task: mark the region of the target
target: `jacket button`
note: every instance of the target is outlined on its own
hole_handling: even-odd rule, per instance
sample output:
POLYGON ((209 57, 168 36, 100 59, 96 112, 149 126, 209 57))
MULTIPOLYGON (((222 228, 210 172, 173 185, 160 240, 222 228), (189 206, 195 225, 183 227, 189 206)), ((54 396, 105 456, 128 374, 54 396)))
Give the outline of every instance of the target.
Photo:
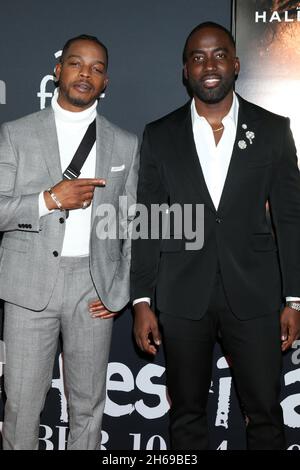
POLYGON ((59 220, 60 223, 63 224, 65 220, 64 219, 63 217, 60 217, 59 220))
POLYGON ((53 251, 53 255, 54 257, 58 257, 58 252, 57 251, 53 251))
POLYGON ((222 221, 220 218, 216 218, 216 223, 220 224, 222 221))

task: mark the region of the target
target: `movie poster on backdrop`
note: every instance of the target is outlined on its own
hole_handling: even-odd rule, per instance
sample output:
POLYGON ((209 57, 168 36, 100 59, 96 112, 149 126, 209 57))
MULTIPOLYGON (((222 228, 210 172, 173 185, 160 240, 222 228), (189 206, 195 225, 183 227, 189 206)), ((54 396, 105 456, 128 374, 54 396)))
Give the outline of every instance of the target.
MULTIPOLYGON (((236 40, 237 54, 241 62, 241 71, 236 84, 236 91, 246 99, 259 105, 273 112, 290 118, 291 127, 299 156, 300 152, 300 116, 299 112, 300 88, 300 1, 292 0, 235 0, 233 7, 233 32, 236 40)), ((299 391, 300 373, 300 340, 294 342, 291 350, 284 354, 283 383, 281 400, 288 443, 288 449, 300 450, 300 395, 299 391)))
POLYGON ((273 112, 291 118, 291 127, 299 156, 300 154, 300 117, 299 113, 300 89, 300 2, 295 0, 235 0, 233 26, 236 37, 238 55, 241 61, 241 71, 235 89, 245 98, 273 112))

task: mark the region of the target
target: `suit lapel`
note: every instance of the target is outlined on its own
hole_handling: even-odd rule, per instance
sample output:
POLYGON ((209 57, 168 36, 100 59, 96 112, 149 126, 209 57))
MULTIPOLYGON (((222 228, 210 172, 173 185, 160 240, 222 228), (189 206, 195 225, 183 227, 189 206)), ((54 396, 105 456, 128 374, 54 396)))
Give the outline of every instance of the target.
POLYGON ((112 154, 114 135, 113 131, 107 120, 104 117, 97 114, 96 123, 96 166, 95 177, 100 178, 106 178, 109 172, 112 154))
MULTIPOLYGON (((229 206, 234 197, 238 197, 241 181, 240 177, 244 171, 247 171, 247 159, 251 159, 257 151, 257 147, 254 139, 252 146, 246 136, 247 130, 254 131, 258 136, 259 130, 260 118, 252 105, 237 95, 239 102, 239 108, 237 130, 231 158, 223 190, 218 208, 218 212, 223 211, 229 206), (243 140, 248 146, 244 149, 240 148, 239 144, 243 140), (243 128, 243 125, 247 125, 247 129, 243 128)), ((216 213, 216 210, 207 187, 196 148, 193 134, 190 107, 190 102, 182 108, 178 118, 179 126, 175 128, 174 142, 178 143, 177 148, 179 152, 180 159, 184 161, 184 166, 183 170, 192 184, 195 188, 195 194, 201 193, 202 199, 206 207, 216 213)))
POLYGON ((37 124, 35 127, 35 131, 37 134, 38 140, 40 147, 40 154, 44 159, 51 179, 53 184, 58 183, 62 178, 62 171, 59 152, 58 141, 55 123, 54 114, 50 107, 37 115, 37 124))
POLYGON ((182 108, 182 115, 179 120, 179 127, 176 126, 174 140, 177 144, 177 150, 182 164, 181 169, 188 178, 192 185, 194 186, 196 195, 198 193, 201 199, 206 206, 215 212, 215 208, 207 187, 196 148, 194 140, 192 125, 190 106, 190 102, 182 108))
POLYGON ((246 160, 251 159, 253 154, 257 152, 257 148, 255 139, 251 145, 248 138, 247 140, 246 134, 247 130, 254 131, 256 135, 259 131, 258 130, 259 117, 258 117, 249 103, 238 96, 239 106, 237 130, 231 158, 223 190, 218 208, 218 212, 226 210, 233 199, 238 196, 241 180, 240 176, 247 170, 246 160), (240 148, 239 144, 243 142, 245 142, 247 146, 246 148, 240 148), (242 127, 247 125, 247 128, 242 127))
MULTIPOLYGON (((104 117, 97 114, 96 123, 96 161, 95 178, 102 178, 106 179, 108 177, 111 164, 114 139, 114 133, 110 124, 104 117)), ((92 217, 93 219, 95 209, 101 202, 101 196, 104 192, 100 189, 95 189, 92 211, 92 217)))

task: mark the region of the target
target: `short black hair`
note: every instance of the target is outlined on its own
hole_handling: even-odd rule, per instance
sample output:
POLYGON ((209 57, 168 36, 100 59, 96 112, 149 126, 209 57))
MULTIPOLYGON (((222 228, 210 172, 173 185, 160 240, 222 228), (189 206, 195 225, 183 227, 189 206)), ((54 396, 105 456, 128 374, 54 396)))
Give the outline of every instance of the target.
POLYGON ((104 51, 106 56, 106 70, 108 66, 108 50, 106 46, 95 36, 90 35, 86 34, 81 34, 81 35, 71 38, 67 41, 63 47, 62 52, 60 59, 61 64, 62 63, 68 50, 73 43, 79 40, 85 40, 93 42, 100 46, 104 51))
POLYGON ((203 22, 198 25, 191 31, 186 40, 184 47, 182 59, 183 59, 183 63, 184 65, 187 61, 187 49, 188 43, 193 34, 198 31, 207 28, 215 28, 220 30, 224 32, 228 37, 230 41, 234 48, 235 50, 236 46, 235 41, 230 31, 228 30, 223 26, 217 23, 213 22, 203 22))

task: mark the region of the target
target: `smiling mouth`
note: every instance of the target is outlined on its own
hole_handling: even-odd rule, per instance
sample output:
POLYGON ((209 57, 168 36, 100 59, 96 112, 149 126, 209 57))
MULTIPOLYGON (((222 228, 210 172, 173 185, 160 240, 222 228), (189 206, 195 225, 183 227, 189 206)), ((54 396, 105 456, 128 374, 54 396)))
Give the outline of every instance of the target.
POLYGON ((202 78, 202 82, 205 88, 213 88, 217 87, 220 83, 221 82, 221 78, 219 77, 207 77, 203 79, 202 78))

